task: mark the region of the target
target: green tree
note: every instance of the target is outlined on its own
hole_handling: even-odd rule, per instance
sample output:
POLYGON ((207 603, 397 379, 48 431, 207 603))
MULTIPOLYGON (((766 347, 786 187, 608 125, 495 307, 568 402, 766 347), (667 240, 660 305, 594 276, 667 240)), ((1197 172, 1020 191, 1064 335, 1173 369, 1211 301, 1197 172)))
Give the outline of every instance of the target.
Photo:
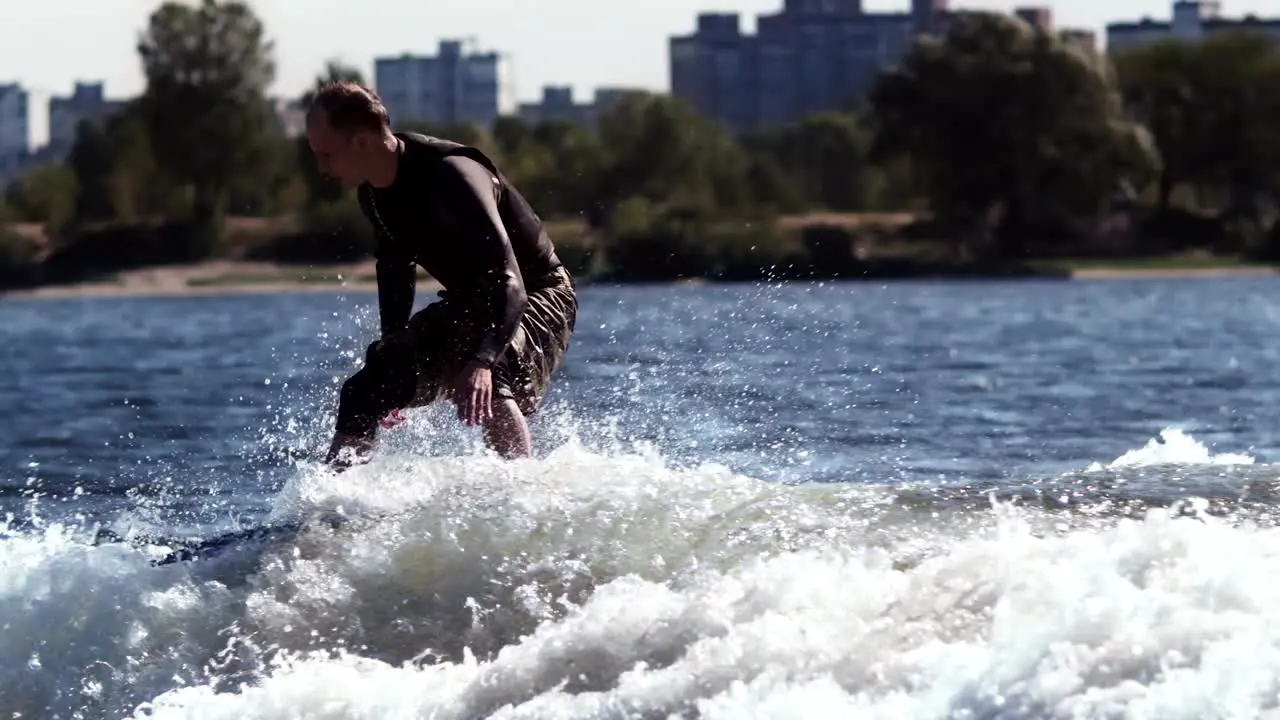
POLYGON ((1214 150, 1205 168, 1208 181, 1224 189, 1223 210, 1226 215, 1247 214, 1257 222, 1256 196, 1269 186, 1280 161, 1280 50, 1268 36, 1252 32, 1237 32, 1208 37, 1198 49, 1199 61, 1194 75, 1196 91, 1208 111, 1204 119, 1206 138, 1213 138, 1214 150))
POLYGON ((110 190, 111 177, 118 159, 102 124, 85 119, 79 123, 75 139, 67 161, 77 180, 77 192, 74 205, 74 218, 77 223, 112 220, 117 216, 110 190))
POLYGON ((157 163, 168 176, 191 187, 197 246, 207 252, 219 236, 229 191, 238 177, 251 176, 263 170, 265 148, 276 124, 265 93, 274 76, 272 46, 261 23, 248 4, 235 0, 202 0, 197 3, 166 2, 152 14, 138 47, 148 85, 142 100, 157 163))
POLYGON ((682 213, 713 215, 746 211, 749 202, 748 161, 741 147, 723 126, 698 115, 685 104, 666 96, 633 93, 623 98, 601 116, 599 124, 600 143, 607 150, 597 190, 599 200, 609 207, 631 197, 640 198, 660 208, 679 208, 682 213))
POLYGON ((162 175, 156 164, 141 102, 134 101, 126 104, 106 118, 81 122, 67 161, 78 182, 74 216, 76 223, 111 221, 134 223, 150 217, 182 214, 188 206, 185 192, 162 175))
POLYGON ((1049 249, 1046 243, 1074 232, 1080 217, 1093 222, 1122 181, 1130 177, 1143 184, 1159 162, 1143 128, 1125 118, 1111 65, 1103 58, 1013 18, 992 13, 968 12, 955 15, 944 35, 920 39, 898 67, 881 75, 871 95, 875 155, 881 159, 908 155, 927 189, 933 213, 962 240, 961 250, 1015 256, 1049 249))
POLYGON ((857 116, 851 114, 823 113, 806 118, 769 135, 754 143, 757 152, 765 153, 774 165, 784 173, 788 184, 810 207, 846 212, 864 210, 868 205, 874 170, 869 161, 871 135, 857 116))
POLYGON ((503 118, 495 122, 492 132, 492 144, 504 173, 541 212, 548 215, 575 215, 587 212, 595 202, 596 186, 602 165, 603 154, 597 139, 587 131, 570 123, 557 120, 530 125, 517 118, 503 118))
POLYGON ((8 188, 5 199, 15 222, 42 223, 55 231, 64 227, 71 221, 75 207, 77 184, 74 173, 66 165, 46 165, 27 172, 8 188))
POLYGON ((1202 203, 1213 198, 1235 206, 1274 182, 1276 165, 1280 158, 1280 49, 1266 36, 1250 32, 1215 34, 1201 42, 1167 40, 1116 54, 1115 63, 1127 107, 1149 127, 1165 160, 1157 191, 1159 209, 1168 211, 1175 190, 1182 185, 1193 187, 1202 203))
POLYGON ((1148 128, 1160 149, 1163 161, 1157 188, 1157 202, 1161 212, 1170 209, 1173 193, 1179 184, 1203 178, 1212 153, 1212 145, 1204 142, 1204 113, 1200 108, 1193 85, 1196 65, 1198 61, 1196 45, 1180 40, 1158 42, 1119 54, 1113 59, 1126 104, 1148 128))

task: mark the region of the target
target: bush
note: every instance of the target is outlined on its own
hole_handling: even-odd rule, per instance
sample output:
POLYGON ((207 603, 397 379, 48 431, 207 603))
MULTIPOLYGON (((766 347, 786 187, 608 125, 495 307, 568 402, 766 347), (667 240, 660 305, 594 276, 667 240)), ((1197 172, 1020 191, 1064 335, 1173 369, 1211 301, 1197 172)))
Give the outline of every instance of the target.
POLYGON ((610 237, 605 249, 610 276, 616 280, 650 281, 702 277, 710 276, 713 267, 713 258, 708 246, 696 241, 696 230, 680 223, 666 219, 658 219, 646 228, 629 230, 610 237))
POLYGON ((1265 234, 1261 241, 1250 254, 1251 259, 1258 261, 1271 263, 1280 262, 1280 218, 1276 218, 1272 222, 1269 230, 1265 234))
POLYGON ((724 280, 750 280, 791 274, 797 264, 802 264, 802 259, 771 220, 742 223, 722 224, 701 231, 702 241, 707 247, 713 259, 712 277, 724 280))
POLYGON ((830 225, 815 225, 804 228, 802 232, 802 240, 809 265, 814 272, 823 276, 836 276, 852 272, 856 269, 858 263, 855 251, 855 236, 846 228, 830 225))
POLYGON ((772 220, 727 223, 712 220, 692 214, 656 211, 643 200, 633 199, 619 205, 613 214, 603 248, 609 276, 614 279, 649 281, 694 278, 716 278, 730 280, 755 279, 773 274, 776 267, 792 260, 785 243, 772 220))
POLYGON ((556 254, 567 269, 575 278, 590 278, 599 275, 603 270, 603 256, 592 243, 568 242, 566 243, 556 243, 556 254))
POLYGON ((347 197, 335 202, 315 204, 307 208, 302 216, 302 230, 283 234, 247 252, 246 259, 295 264, 333 264, 355 262, 371 255, 375 248, 376 241, 373 228, 353 197, 347 197))
POLYGON ((101 274, 142 267, 200 261, 208 258, 207 238, 189 222, 170 222, 155 224, 116 224, 81 229, 60 239, 42 265, 42 277, 46 282, 68 282, 86 279, 101 274))
POLYGON ((18 287, 34 284, 38 278, 40 244, 34 239, 19 233, 0 228, 0 287, 18 287))

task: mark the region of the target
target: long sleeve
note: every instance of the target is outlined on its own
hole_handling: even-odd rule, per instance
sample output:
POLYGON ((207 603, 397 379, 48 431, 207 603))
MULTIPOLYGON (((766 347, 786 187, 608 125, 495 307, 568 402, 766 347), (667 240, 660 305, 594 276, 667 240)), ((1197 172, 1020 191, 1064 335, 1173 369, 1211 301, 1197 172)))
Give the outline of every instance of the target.
POLYGON ((441 203, 454 218, 461 236, 457 238, 463 249, 462 259, 466 266, 465 275, 476 278, 472 287, 475 305, 471 309, 471 320, 479 324, 480 338, 469 354, 472 360, 490 366, 495 364, 517 331, 528 300, 518 263, 498 209, 499 185, 487 169, 472 159, 456 156, 446 159, 442 173, 441 203))
POLYGON ((416 294, 416 268, 413 261, 392 255, 379 257, 375 265, 377 283, 381 336, 385 338, 407 327, 416 294))
POLYGON ((381 336, 385 338, 407 327, 411 314, 416 292, 416 264, 411 254, 395 243, 393 238, 388 236, 372 204, 372 199, 362 187, 357 196, 363 212, 374 226, 375 242, 374 253, 381 336))

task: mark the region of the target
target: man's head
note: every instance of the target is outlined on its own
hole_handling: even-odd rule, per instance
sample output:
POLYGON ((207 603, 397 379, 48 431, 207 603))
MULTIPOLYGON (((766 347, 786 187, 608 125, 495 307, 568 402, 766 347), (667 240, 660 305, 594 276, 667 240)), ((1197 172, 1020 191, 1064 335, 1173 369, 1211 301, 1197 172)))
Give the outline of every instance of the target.
POLYGON ((334 82, 324 86, 318 91, 307 112, 306 129, 309 144, 322 173, 346 187, 351 187, 370 180, 370 176, 377 171, 386 149, 390 131, 388 113, 376 93, 353 82, 334 82))

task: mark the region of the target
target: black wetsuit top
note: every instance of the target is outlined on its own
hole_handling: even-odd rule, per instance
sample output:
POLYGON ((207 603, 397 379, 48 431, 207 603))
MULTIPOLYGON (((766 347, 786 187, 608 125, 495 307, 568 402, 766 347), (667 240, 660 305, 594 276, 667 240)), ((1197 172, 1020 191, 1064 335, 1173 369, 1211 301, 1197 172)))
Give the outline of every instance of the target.
POLYGON ((385 337, 406 327, 414 304, 416 263, 443 286, 445 299, 458 306, 481 339, 470 352, 474 360, 492 366, 514 336, 527 303, 527 292, 537 289, 536 284, 562 266, 539 217, 490 160, 477 149, 415 133, 395 133, 403 143, 394 183, 382 189, 365 184, 357 190, 361 208, 374 226, 377 239, 375 251, 381 328, 385 337))

